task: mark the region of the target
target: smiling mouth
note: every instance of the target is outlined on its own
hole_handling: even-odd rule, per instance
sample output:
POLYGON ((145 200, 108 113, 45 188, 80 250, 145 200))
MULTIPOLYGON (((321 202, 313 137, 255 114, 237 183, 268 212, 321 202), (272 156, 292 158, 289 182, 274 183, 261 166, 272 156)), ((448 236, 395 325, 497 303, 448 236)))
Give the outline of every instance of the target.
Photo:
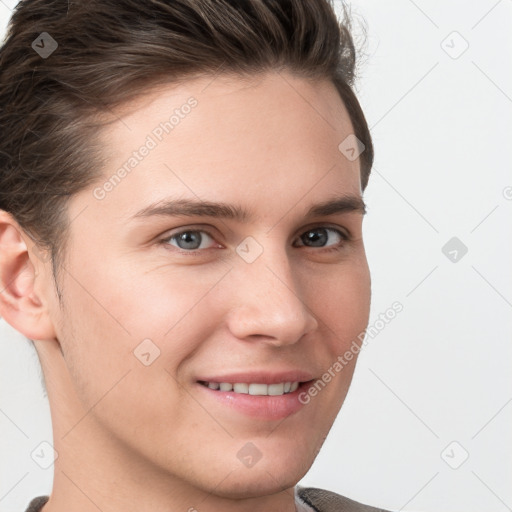
POLYGON ((240 394, 246 394, 256 396, 279 396, 295 392, 302 383, 297 381, 293 382, 285 382, 272 384, 258 383, 237 383, 217 382, 197 381, 202 385, 216 391, 232 392, 240 394))

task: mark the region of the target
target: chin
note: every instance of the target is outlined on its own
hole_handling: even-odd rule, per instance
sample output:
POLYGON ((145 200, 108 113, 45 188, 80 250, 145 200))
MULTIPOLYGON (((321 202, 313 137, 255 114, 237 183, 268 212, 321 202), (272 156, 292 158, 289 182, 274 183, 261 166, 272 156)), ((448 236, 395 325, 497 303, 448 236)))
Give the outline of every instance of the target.
POLYGON ((303 475, 297 473, 297 477, 289 472, 285 474, 270 474, 265 471, 254 472, 250 471, 241 471, 235 470, 224 482, 210 491, 218 496, 229 499, 241 499, 254 498, 276 494, 294 486, 301 479, 303 475))
POLYGON ((265 460, 261 459, 253 467, 238 467, 225 471, 227 476, 219 485, 218 476, 215 482, 211 482, 212 487, 211 492, 218 496, 230 499, 244 499, 276 494, 296 485, 308 471, 313 461, 297 460, 296 454, 289 454, 279 459, 274 456, 265 460))

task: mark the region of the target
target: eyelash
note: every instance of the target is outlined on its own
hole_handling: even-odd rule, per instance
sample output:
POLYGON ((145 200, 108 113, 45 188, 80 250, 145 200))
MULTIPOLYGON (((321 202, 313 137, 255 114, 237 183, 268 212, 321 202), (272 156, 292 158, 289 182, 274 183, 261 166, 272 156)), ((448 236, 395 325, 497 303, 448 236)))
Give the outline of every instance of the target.
MULTIPOLYGON (((321 225, 308 229, 299 236, 299 240, 304 235, 318 229, 324 229, 328 231, 333 231, 341 237, 342 242, 335 246, 326 248, 320 247, 317 249, 323 252, 328 252, 339 251, 343 249, 346 242, 350 241, 350 236, 338 229, 328 226, 321 225)), ((202 229, 185 229, 159 240, 160 244, 167 247, 170 245, 168 242, 175 239, 180 235, 187 233, 206 233, 213 241, 215 238, 208 230, 202 229)), ((186 250, 173 246, 173 251, 176 251, 180 254, 190 255, 192 256, 197 255, 209 249, 186 250)), ((302 245, 298 247, 307 247, 309 246, 302 245)), ((315 247, 308 247, 311 249, 315 249, 315 247)))

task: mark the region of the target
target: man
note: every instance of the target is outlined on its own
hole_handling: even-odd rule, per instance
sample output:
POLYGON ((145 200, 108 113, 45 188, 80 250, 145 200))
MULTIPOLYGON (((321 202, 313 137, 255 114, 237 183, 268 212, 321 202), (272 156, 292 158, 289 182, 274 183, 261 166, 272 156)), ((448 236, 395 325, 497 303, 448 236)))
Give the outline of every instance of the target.
POLYGON ((1 55, 0 81, 1 123, 6 135, 0 147, 0 316, 35 344, 43 370, 50 403, 56 456, 52 494, 35 498, 26 510, 47 512, 132 511, 285 511, 377 510, 325 490, 295 486, 311 466, 346 397, 369 316, 370 278, 362 236, 363 198, 374 155, 365 119, 352 90, 354 51, 348 25, 338 25, 332 6, 324 0, 252 1, 248 2, 93 0, 77 2, 32 0, 18 4, 1 55), (354 355, 341 365, 338 358, 349 351, 354 355))

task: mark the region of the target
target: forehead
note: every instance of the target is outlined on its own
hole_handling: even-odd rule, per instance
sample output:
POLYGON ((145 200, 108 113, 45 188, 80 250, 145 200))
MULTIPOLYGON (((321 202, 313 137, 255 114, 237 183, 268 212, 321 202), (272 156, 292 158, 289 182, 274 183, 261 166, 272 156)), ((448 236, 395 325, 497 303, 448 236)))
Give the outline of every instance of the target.
POLYGON ((323 200, 330 193, 361 195, 359 160, 348 160, 338 147, 353 131, 349 116, 334 85, 328 81, 311 81, 286 73, 271 72, 244 79, 231 75, 196 78, 177 85, 160 86, 115 112, 116 120, 103 131, 102 140, 109 161, 100 185, 106 185, 107 195, 97 206, 103 209, 113 208, 131 218, 142 207, 171 195, 175 196, 235 203, 248 203, 255 208, 264 199, 290 206, 308 195, 323 200))

